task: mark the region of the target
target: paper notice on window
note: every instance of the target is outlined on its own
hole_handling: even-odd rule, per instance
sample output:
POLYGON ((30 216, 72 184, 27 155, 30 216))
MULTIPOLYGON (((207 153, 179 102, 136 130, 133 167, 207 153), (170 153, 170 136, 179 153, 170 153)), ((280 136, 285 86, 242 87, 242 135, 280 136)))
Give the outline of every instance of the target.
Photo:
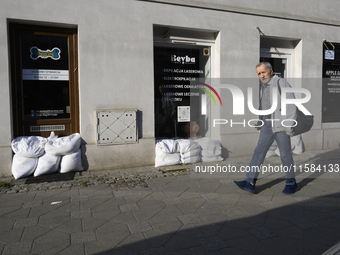
POLYGON ((69 71, 67 70, 53 70, 35 69, 23 69, 22 72, 23 80, 40 80, 59 81, 68 81, 69 79, 69 71))

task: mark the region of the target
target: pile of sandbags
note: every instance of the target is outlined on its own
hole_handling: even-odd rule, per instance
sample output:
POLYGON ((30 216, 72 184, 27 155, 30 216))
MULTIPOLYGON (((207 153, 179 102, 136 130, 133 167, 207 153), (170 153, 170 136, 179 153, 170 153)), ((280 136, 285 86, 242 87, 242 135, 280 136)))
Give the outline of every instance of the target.
POLYGON ((33 174, 36 169, 38 162, 39 157, 44 154, 44 147, 48 140, 47 138, 36 136, 22 136, 14 139, 11 144, 13 152, 15 153, 12 164, 12 173, 15 179, 26 177, 33 174))
POLYGON ((179 139, 175 140, 171 139, 164 139, 156 141, 156 150, 155 167, 171 165, 181 164, 190 164, 200 162, 207 162, 222 161, 222 147, 219 141, 209 138, 201 138, 196 140, 186 139, 179 139))
POLYGON ((176 140, 168 139, 162 139, 156 141, 156 150, 155 163, 155 167, 163 166, 180 164, 181 163, 180 154, 180 150, 178 142, 176 140))
POLYGON ((196 163, 201 161, 201 157, 200 155, 201 151, 201 147, 200 146, 196 141, 188 139, 178 139, 177 141, 179 144, 180 150, 181 162, 184 164, 196 163))
POLYGON ((197 142, 201 147, 201 156, 202 162, 209 162, 222 161, 223 159, 221 155, 222 155, 222 148, 221 143, 217 140, 212 139, 210 138, 204 137, 196 140, 197 142))
POLYGON ((12 167, 12 173, 15 179, 26 177, 30 175, 38 176, 57 172, 64 173, 72 171, 83 171, 81 156, 81 137, 79 133, 76 133, 69 136, 57 138, 52 131, 50 138, 46 138, 37 136, 23 136, 15 138, 12 142, 12 149, 15 154, 13 158, 12 167))

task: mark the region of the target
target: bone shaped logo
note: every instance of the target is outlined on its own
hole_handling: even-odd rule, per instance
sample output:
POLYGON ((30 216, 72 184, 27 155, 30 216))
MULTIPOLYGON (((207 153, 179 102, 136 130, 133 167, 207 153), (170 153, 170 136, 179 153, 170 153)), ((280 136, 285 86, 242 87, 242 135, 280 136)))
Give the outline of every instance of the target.
POLYGON ((33 46, 30 50, 31 54, 31 56, 30 54, 31 59, 36 60, 39 58, 40 58, 44 59, 51 58, 54 60, 59 60, 61 56, 61 54, 60 56, 61 51, 60 49, 56 47, 51 50, 44 50, 46 51, 41 50, 35 46, 33 46))

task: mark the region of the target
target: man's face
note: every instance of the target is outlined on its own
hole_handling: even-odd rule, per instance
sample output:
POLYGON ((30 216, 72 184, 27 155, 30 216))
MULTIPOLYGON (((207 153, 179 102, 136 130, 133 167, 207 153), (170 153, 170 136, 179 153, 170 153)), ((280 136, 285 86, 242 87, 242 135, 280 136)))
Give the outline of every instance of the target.
POLYGON ((273 72, 273 70, 272 69, 268 69, 263 63, 262 65, 256 68, 256 71, 260 80, 261 80, 261 82, 265 84, 269 82, 272 76, 273 72))

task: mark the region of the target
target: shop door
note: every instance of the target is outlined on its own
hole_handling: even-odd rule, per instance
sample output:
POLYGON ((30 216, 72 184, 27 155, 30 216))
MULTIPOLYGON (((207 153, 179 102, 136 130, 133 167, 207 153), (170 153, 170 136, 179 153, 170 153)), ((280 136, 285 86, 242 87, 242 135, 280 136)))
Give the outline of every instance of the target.
POLYGON ((48 137, 53 130, 56 135, 63 136, 72 134, 79 131, 78 75, 77 60, 77 32, 73 29, 62 29, 50 27, 43 27, 16 25, 10 24, 10 41, 12 85, 13 119, 14 120, 13 131, 15 137, 24 135, 26 136, 35 135, 48 137))

